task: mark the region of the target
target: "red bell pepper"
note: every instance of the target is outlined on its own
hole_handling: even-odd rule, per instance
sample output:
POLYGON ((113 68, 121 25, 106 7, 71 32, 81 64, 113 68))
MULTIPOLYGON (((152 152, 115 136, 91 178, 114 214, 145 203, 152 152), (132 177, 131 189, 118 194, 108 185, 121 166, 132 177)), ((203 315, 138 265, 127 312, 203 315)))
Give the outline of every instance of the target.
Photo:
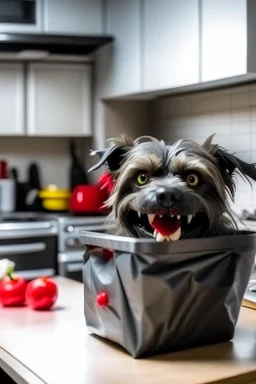
POLYGON ((27 283, 24 278, 20 277, 13 277, 10 271, 6 277, 4 277, 4 278, 0 284, 0 301, 2 305, 7 307, 18 306, 23 306, 25 303, 25 293, 27 285, 27 283))
POLYGON ((52 279, 45 277, 40 277, 28 283, 25 296, 27 304, 33 309, 37 310, 42 309, 40 310, 45 310, 49 309, 54 305, 57 300, 58 296, 58 288, 56 283, 52 279))

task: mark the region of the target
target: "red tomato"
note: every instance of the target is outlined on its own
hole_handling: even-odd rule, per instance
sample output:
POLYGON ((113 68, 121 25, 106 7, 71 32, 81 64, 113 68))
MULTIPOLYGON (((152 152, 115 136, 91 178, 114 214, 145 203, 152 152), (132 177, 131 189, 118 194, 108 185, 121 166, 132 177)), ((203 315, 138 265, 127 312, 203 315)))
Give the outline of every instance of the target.
POLYGON ((10 275, 5 277, 2 281, 0 285, 0 301, 3 306, 21 306, 25 304, 25 293, 27 285, 27 283, 23 278, 19 277, 13 277, 10 275))
POLYGON ((44 310, 49 309, 54 305, 57 300, 58 296, 58 287, 54 281, 46 277, 41 277, 36 279, 29 282, 27 286, 26 293, 25 295, 27 304, 32 308, 36 310, 40 309, 44 310))

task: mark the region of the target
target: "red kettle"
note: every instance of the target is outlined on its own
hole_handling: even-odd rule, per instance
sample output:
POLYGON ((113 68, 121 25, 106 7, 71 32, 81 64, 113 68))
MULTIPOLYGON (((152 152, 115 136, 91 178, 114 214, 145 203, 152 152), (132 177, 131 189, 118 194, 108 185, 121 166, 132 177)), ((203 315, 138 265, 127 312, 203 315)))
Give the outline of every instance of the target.
POLYGON ((108 214, 108 208, 104 206, 106 201, 110 195, 113 188, 112 176, 106 173, 98 180, 96 184, 83 185, 79 185, 74 188, 70 200, 70 210, 75 213, 95 214, 99 213, 104 214, 108 214))

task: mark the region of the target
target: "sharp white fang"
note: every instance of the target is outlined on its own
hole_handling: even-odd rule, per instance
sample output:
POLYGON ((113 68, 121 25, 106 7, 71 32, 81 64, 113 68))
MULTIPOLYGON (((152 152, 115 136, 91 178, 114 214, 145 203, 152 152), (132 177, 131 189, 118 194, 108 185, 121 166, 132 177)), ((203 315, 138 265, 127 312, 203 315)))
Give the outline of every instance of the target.
POLYGON ((192 220, 194 215, 190 214, 187 216, 187 220, 188 224, 190 224, 192 220))
POLYGON ((164 241, 165 240, 165 236, 164 236, 160 233, 158 231, 156 239, 158 242, 164 241))
POLYGON ((139 219, 141 216, 141 212, 139 211, 137 212, 139 219))
POLYGON ((174 216, 175 215, 171 215, 172 219, 174 216))
POLYGON ((177 215, 177 219, 180 220, 181 216, 179 215, 177 215))
POLYGON ((179 239, 181 235, 181 227, 179 227, 173 234, 169 235, 169 237, 172 241, 176 241, 179 240, 179 239))
POLYGON ((155 229, 153 235, 156 239, 157 235, 157 231, 155 229))
POLYGON ((150 224, 152 223, 155 217, 155 214, 148 214, 148 220, 150 224))

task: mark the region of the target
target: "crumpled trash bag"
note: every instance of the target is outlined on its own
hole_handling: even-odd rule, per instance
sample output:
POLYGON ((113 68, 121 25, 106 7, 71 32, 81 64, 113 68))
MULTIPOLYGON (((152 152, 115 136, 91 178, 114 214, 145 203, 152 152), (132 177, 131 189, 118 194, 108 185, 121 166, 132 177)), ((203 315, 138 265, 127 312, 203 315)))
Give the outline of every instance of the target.
POLYGON ((86 324, 90 332, 119 344, 135 358, 155 355, 210 344, 227 341, 233 337, 243 297, 253 268, 256 251, 256 233, 240 232, 232 236, 186 240, 160 243, 153 240, 128 238, 97 233, 81 231, 80 240, 87 248, 84 257, 85 263, 83 267, 84 297, 84 309, 86 324), (96 298, 103 292, 107 298, 108 304, 99 305, 96 298))

